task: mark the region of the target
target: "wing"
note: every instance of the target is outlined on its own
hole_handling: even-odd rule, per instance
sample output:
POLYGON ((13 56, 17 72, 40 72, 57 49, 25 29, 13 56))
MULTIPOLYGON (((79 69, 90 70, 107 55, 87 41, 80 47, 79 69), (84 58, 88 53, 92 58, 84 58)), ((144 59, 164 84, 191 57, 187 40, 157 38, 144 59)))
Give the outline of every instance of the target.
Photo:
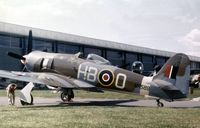
POLYGON ((65 76, 53 73, 42 73, 24 72, 19 72, 0 70, 0 77, 5 78, 7 78, 21 81, 30 82, 41 84, 49 85, 52 86, 56 87, 71 88, 91 88, 96 87, 83 81, 72 78, 65 76))

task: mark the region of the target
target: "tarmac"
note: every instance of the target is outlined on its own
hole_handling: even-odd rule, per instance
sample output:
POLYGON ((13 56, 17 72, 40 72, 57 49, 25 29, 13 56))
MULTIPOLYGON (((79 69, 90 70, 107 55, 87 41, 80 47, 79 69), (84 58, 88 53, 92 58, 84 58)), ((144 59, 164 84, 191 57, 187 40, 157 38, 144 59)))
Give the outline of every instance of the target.
MULTIPOLYGON (((143 100, 125 99, 94 99, 88 98, 86 99, 76 98, 71 102, 62 102, 61 99, 57 98, 47 98, 35 97, 34 100, 34 105, 32 105, 36 107, 41 106, 67 106, 100 106, 125 107, 157 107, 157 104, 155 100, 143 100)), ((164 107, 171 108, 200 108, 200 101, 185 100, 181 101, 168 102, 163 100, 160 101, 164 103, 164 107)), ((0 106, 8 106, 8 101, 7 97, 0 97, 0 106)), ((20 102, 19 97, 16 97, 16 101, 15 106, 19 107, 23 107, 22 106, 20 102)))

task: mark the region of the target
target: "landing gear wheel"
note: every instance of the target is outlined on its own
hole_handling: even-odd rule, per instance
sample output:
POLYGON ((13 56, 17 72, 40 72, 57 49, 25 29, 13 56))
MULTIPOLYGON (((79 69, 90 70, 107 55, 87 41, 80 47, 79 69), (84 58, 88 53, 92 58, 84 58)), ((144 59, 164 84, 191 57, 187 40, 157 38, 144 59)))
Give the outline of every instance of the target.
POLYGON ((62 101, 64 102, 69 101, 68 94, 65 94, 63 91, 60 96, 62 101))
POLYGON ((164 105, 161 101, 160 103, 160 99, 155 100, 157 101, 157 106, 160 107, 164 107, 164 105))
POLYGON ((158 107, 163 107, 165 105, 161 102, 160 102, 158 103, 157 104, 158 107))
POLYGON ((62 92, 61 95, 61 99, 63 102, 67 102, 71 101, 72 98, 74 98, 74 94, 72 90, 69 92, 69 90, 66 94, 66 92, 62 92))
POLYGON ((31 96, 31 103, 28 103, 22 100, 20 100, 20 101, 23 106, 26 105, 33 105, 33 98, 32 94, 30 94, 31 96))

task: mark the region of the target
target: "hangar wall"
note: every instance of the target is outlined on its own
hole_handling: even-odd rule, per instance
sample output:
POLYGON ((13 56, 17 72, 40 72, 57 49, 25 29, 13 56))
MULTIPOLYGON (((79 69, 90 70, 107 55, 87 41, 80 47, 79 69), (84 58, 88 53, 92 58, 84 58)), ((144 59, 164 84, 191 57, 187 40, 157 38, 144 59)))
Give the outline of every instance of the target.
POLYGON ((3 70, 1 69, 5 70, 20 71, 21 71, 23 66, 20 62, 20 61, 7 56, 7 52, 10 51, 14 52, 18 54, 22 54, 22 50, 20 49, 12 48, 0 47, 0 69, 3 70))

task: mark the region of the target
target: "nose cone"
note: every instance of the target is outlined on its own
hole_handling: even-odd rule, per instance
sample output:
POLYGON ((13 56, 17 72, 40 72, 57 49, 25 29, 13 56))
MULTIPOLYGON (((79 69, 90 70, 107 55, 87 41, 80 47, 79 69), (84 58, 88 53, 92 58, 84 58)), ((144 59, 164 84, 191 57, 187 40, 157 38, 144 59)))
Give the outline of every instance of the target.
POLYGON ((29 71, 33 71, 34 65, 39 57, 39 55, 36 55, 32 53, 30 53, 28 54, 23 56, 23 58, 24 58, 26 59, 22 59, 21 62, 21 63, 25 65, 26 69, 29 71))
POLYGON ((27 55, 25 55, 24 54, 23 59, 20 60, 23 65, 24 63, 24 66, 27 62, 27 55))

